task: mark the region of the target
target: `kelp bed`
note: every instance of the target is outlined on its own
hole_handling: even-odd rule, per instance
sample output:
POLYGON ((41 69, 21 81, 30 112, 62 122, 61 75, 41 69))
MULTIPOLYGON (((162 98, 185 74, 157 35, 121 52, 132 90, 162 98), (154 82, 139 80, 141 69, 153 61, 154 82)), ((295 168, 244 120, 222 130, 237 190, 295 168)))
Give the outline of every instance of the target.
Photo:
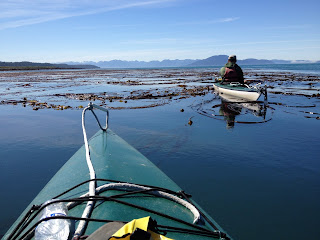
MULTIPOLYGON (((128 109, 147 108, 165 105, 173 101, 209 94, 213 93, 212 83, 218 75, 218 70, 207 68, 184 69, 138 69, 116 70, 98 69, 100 70, 66 70, 44 71, 16 71, 0 72, 0 104, 4 104, 21 105, 25 107, 32 107, 33 110, 46 109, 65 110, 82 108, 82 105, 86 105, 88 101, 114 109, 128 109)), ((266 84, 268 89, 268 93, 274 94, 291 95, 301 95, 310 98, 320 98, 320 77, 315 75, 301 74, 289 72, 247 71, 244 70, 245 78, 248 83, 259 83, 266 84)))

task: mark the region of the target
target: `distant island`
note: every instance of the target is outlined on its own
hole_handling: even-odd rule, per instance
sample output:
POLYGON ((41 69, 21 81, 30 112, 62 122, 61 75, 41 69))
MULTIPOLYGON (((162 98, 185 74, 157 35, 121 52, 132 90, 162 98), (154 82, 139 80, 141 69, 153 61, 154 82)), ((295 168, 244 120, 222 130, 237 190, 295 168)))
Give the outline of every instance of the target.
POLYGON ((94 65, 82 64, 71 65, 63 63, 63 64, 40 63, 37 63, 24 61, 22 62, 0 62, 0 70, 4 71, 23 70, 39 70, 68 69, 85 69, 100 68, 94 65))
MULTIPOLYGON (((53 69, 87 69, 108 68, 112 69, 125 68, 161 68, 170 67, 168 68, 177 67, 214 67, 223 66, 227 62, 228 56, 226 55, 217 55, 204 59, 189 59, 181 60, 177 59, 173 60, 151 61, 131 61, 119 60, 103 61, 95 62, 93 61, 77 62, 49 63, 20 62, 0 62, 0 70, 30 70, 53 69)), ((237 63, 242 66, 245 65, 255 65, 278 64, 283 64, 306 63, 320 63, 320 61, 313 62, 306 60, 299 60, 293 61, 277 59, 267 60, 268 59, 263 59, 247 58, 249 59, 238 60, 237 63)))

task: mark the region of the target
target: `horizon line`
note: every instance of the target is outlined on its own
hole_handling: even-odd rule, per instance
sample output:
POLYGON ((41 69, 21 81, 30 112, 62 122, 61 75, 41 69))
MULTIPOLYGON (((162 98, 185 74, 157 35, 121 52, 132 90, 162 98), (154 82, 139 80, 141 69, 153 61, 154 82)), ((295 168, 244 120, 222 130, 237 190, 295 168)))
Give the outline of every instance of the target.
MULTIPOLYGON (((91 62, 93 63, 108 62, 114 61, 131 62, 144 62, 148 63, 153 62, 174 61, 184 61, 188 60, 195 61, 200 61, 205 60, 212 57, 220 56, 224 56, 228 57, 228 55, 218 54, 220 55, 214 55, 207 58, 199 59, 194 59, 190 58, 180 59, 177 58, 173 59, 165 58, 167 59, 157 60, 137 60, 139 59, 133 60, 116 59, 108 60, 91 60, 79 61, 75 60, 61 61, 32 61, 28 60, 16 61, 6 61, 0 60, 0 62, 7 63, 21 63, 26 62, 31 63, 35 63, 62 64, 68 64, 72 63, 79 64, 87 64, 91 62)), ((300 62, 315 63, 320 62, 320 60, 299 59, 292 60, 284 59, 267 59, 253 58, 254 57, 250 58, 238 59, 237 61, 253 60, 264 61, 262 60, 271 61, 286 61, 294 63, 295 62, 300 62)))

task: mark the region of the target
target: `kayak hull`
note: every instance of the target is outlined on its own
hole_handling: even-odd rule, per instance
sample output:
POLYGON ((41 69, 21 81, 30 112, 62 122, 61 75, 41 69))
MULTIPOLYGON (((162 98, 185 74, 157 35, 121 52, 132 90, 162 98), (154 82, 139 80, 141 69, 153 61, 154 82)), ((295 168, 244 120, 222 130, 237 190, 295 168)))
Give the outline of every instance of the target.
POLYGON ((216 82, 212 84, 215 90, 219 95, 223 97, 224 95, 231 96, 250 101, 257 101, 259 98, 261 94, 261 93, 259 90, 250 88, 246 86, 240 85, 224 84, 218 83, 220 82, 216 82))

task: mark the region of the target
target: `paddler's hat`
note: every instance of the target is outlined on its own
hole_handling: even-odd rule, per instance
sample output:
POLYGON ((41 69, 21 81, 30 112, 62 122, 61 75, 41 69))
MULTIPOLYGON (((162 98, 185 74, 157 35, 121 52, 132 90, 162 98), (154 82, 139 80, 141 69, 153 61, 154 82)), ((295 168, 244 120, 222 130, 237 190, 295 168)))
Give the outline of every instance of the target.
POLYGON ((232 62, 236 62, 237 61, 236 56, 237 55, 230 55, 228 58, 228 60, 232 62))

